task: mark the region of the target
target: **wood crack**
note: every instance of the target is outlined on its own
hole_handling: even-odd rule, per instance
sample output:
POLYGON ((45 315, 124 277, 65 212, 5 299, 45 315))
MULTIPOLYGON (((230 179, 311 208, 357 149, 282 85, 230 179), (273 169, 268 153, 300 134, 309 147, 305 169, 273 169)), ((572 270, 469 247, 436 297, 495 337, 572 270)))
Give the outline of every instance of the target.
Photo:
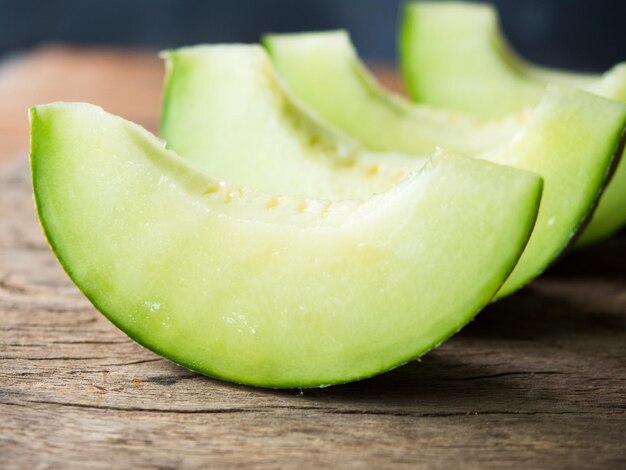
POLYGON ((125 344, 129 343, 128 338, 123 340, 92 340, 62 341, 52 341, 48 344, 72 345, 90 344, 99 345, 121 344, 125 344))
MULTIPOLYGON (((15 360, 38 361, 47 361, 58 360, 67 361, 90 360, 99 360, 108 359, 108 357, 95 356, 71 357, 27 357, 5 356, 1 356, 0 360, 15 360)), ((117 366, 125 366, 137 364, 154 362, 163 361, 159 357, 154 359, 150 359, 134 361, 123 363, 113 363, 101 364, 102 367, 117 366)))
POLYGON ((159 357, 159 358, 146 359, 142 360, 133 361, 122 363, 115 363, 101 364, 102 367, 108 367, 125 366, 139 364, 164 361, 165 359, 159 357))
MULTIPOLYGON (((602 416, 621 415, 625 414, 626 410, 596 412, 580 411, 500 410, 440 412, 431 412, 421 413, 417 412, 390 410, 346 409, 328 408, 317 406, 274 406, 252 407, 212 408, 178 409, 169 409, 131 406, 127 407, 78 403, 59 402, 46 400, 24 400, 24 403, 98 410, 99 411, 112 411, 146 413, 179 414, 217 414, 240 413, 266 413, 280 410, 311 411, 334 415, 362 415, 419 418, 444 418, 503 415, 514 416, 540 416, 581 415, 602 416)), ((0 402, 0 404, 11 406, 26 406, 20 403, 10 402, 0 402)))
POLYGON ((106 359, 106 357, 94 357, 88 356, 80 357, 71 357, 67 356, 61 357, 23 357, 5 356, 1 356, 0 360, 16 360, 39 361, 47 361, 56 360, 65 361, 88 360, 99 360, 106 359))
POLYGON ((461 377, 440 378, 437 380, 452 381, 467 381, 488 379, 519 375, 562 375, 567 373, 559 371, 512 371, 510 372, 504 372, 491 374, 479 375, 475 376, 461 377))

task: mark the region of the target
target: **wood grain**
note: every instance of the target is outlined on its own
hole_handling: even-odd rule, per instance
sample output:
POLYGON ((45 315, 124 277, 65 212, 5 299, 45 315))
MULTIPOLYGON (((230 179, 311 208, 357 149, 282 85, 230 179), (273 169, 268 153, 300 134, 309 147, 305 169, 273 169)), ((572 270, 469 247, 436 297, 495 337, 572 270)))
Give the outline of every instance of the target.
MULTIPOLYGON (((421 360, 376 378, 354 384, 301 392, 262 390, 219 382, 177 367, 135 344, 94 310, 63 273, 43 238, 34 212, 26 158, 21 158, 0 168, 0 468, 217 468, 228 467, 303 468, 323 466, 393 468, 626 468, 626 237, 620 236, 585 251, 571 254, 526 290, 487 309, 461 333, 421 360)), ((116 52, 103 52, 102 75, 112 80, 145 60, 155 71, 146 74, 144 95, 136 95, 138 104, 124 103, 124 94, 107 81, 81 86, 106 108, 154 127, 160 84, 158 64, 139 52, 135 59, 116 62, 116 52)), ((77 51, 53 50, 53 54, 88 60, 77 51)), ((29 57, 16 66, 43 67, 29 57)), ((24 149, 23 135, 11 145, 24 149)), ((21 99, 31 102, 34 98, 23 90, 21 99)), ((49 99, 42 90, 37 99, 49 99)))

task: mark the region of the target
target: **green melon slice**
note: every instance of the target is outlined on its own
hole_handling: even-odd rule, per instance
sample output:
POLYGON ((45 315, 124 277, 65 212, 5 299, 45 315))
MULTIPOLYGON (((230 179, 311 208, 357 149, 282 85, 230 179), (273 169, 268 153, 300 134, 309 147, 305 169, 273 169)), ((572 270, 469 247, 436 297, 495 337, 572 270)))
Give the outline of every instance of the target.
MULTIPOLYGON (((435 106, 469 113, 482 118, 498 118, 539 103, 547 82, 579 87, 604 97, 626 103, 626 63, 619 64, 603 75, 588 75, 556 71, 529 64, 515 54, 507 44, 500 31, 495 10, 490 5, 449 2, 435 3, 420 2, 406 4, 399 43, 404 75, 410 94, 415 101, 435 106)), ((618 166, 590 223, 578 242, 581 247, 607 237, 626 225, 626 161, 618 166)))
POLYGON ((283 195, 329 199, 362 198, 387 190, 405 176, 408 170, 420 168, 426 160, 398 154, 378 155, 364 150, 354 140, 321 122, 289 97, 275 75, 270 59, 259 45, 234 45, 194 46, 165 52, 167 72, 161 121, 161 134, 170 148, 199 168, 214 176, 255 189, 283 195))
POLYGON ((512 50, 501 33, 496 12, 491 5, 454 2, 415 2, 405 4, 399 41, 401 61, 410 95, 416 101, 448 109, 454 109, 485 118, 498 118, 538 103, 548 82, 582 88, 605 97, 619 101, 626 101, 626 63, 620 64, 603 75, 581 74, 548 69, 527 63, 512 50))
POLYGON ((458 113, 434 109, 428 106, 417 105, 402 97, 385 90, 370 73, 360 60, 346 31, 327 31, 323 32, 288 34, 271 34, 264 36, 263 43, 271 57, 277 71, 297 98, 320 115, 326 121, 350 135, 370 150, 403 152, 415 155, 431 154, 437 146, 458 154, 471 155, 488 150, 509 139, 519 129, 525 117, 521 114, 502 120, 489 122, 458 113))
MULTIPOLYGON (((541 103, 509 141, 493 150, 479 155, 483 159, 514 166, 541 174, 545 180, 545 189, 538 222, 530 242, 517 267, 499 295, 510 294, 538 276, 570 243, 588 218, 606 181, 626 120, 626 106, 579 91, 550 87, 541 103)), ((282 121, 272 118, 272 128, 263 127, 263 120, 254 110, 261 109, 266 116, 278 116, 287 102, 290 115, 295 115, 301 110, 282 89, 269 69, 266 59, 255 46, 239 46, 234 54, 224 53, 223 45, 216 48, 205 46, 200 48, 184 49, 176 56, 185 58, 185 67, 179 71, 177 61, 170 62, 166 105, 163 112, 163 133, 172 149, 206 168, 215 169, 218 161, 230 161, 223 145, 232 146, 239 153, 240 142, 229 138, 235 128, 238 137, 249 147, 265 148, 272 135, 282 137, 293 134, 292 128, 276 125, 282 121), (233 87, 228 77, 236 73, 246 79, 246 86, 233 87), (246 88, 245 100, 240 102, 238 88, 246 88), (210 129, 216 121, 221 121, 219 134, 210 129), (230 103, 226 118, 222 121, 224 103, 230 103), (260 127, 265 132, 261 137, 257 131, 260 127), (268 100, 269 95, 282 97, 268 100)), ((275 164, 276 171, 267 178, 255 170, 259 163, 245 158, 239 159, 229 176, 239 182, 240 175, 246 176, 246 183, 251 184, 263 179, 263 189, 273 192, 284 191, 284 178, 291 182, 300 179, 297 187, 305 189, 310 197, 335 198, 343 194, 333 191, 321 193, 312 185, 305 186, 301 179, 308 177, 309 167, 298 170, 302 157, 291 146, 288 153, 273 152, 272 157, 287 159, 286 165, 275 164)), ((370 191, 362 182, 346 183, 353 175, 346 175, 338 187, 354 185, 370 191)), ((361 112, 353 117, 355 122, 368 114, 368 103, 360 103, 361 112)), ((340 102, 348 93, 342 89, 338 96, 328 90, 332 102, 340 102)), ((312 64, 311 69, 322 76, 326 76, 321 65, 321 60, 312 64)), ((326 182, 331 186, 337 172, 329 172, 326 182)), ((386 155, 369 155, 383 164, 386 155)), ((386 133, 393 125, 381 125, 380 134, 386 133)), ((325 87, 325 80, 321 79, 317 84, 325 87)), ((299 141, 308 140, 300 136, 299 141)))
POLYGON ((48 240, 69 276, 99 310, 134 340, 173 361, 205 374, 235 382, 271 387, 313 387, 355 380, 388 370, 428 351, 463 326, 489 301, 514 266, 532 230, 541 191, 541 179, 534 174, 473 159, 438 156, 390 190, 363 201, 334 202, 271 196, 211 179, 165 149, 162 142, 138 126, 87 104, 52 104, 31 109, 31 161, 37 210, 48 240))
POLYGON ((545 188, 537 224, 528 245, 517 266, 498 294, 498 298, 510 294, 542 273, 571 243, 592 214, 601 192, 623 149, 626 120, 626 105, 573 89, 549 87, 544 98, 533 112, 527 126, 506 145, 480 155, 480 158, 536 172, 544 177, 545 188))

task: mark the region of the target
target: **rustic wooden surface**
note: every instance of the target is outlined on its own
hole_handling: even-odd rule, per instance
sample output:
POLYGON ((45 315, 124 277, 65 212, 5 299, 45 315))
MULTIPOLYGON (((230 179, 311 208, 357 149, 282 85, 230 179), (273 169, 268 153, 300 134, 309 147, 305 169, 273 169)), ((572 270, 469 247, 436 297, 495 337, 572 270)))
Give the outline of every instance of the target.
POLYGON ((42 236, 33 209, 25 151, 27 143, 26 105, 61 99, 89 100, 154 129, 161 84, 161 64, 149 54, 48 48, 0 67, 0 161, 0 244, 0 468, 213 468, 223 466, 302 468, 310 466, 444 468, 626 468, 626 238, 622 235, 583 252, 573 253, 526 290, 485 310, 468 328, 420 361, 368 381, 318 390, 270 391, 220 383, 178 367, 137 346, 95 311, 63 273, 42 236))

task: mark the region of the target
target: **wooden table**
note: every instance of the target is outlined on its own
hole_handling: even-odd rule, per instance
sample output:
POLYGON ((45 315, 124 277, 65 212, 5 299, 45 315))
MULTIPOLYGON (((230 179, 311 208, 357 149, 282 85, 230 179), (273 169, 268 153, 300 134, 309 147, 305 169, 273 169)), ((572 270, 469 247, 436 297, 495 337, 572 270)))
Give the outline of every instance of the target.
MULTIPOLYGON (((162 78, 162 66, 152 53, 70 49, 53 46, 5 63, 0 73, 0 215, 0 468, 212 468, 225 465, 301 468, 319 466, 437 468, 626 468, 626 236, 616 237, 590 249, 570 255, 526 290, 487 309, 468 328, 423 359, 371 380, 319 390, 271 391, 221 383, 182 369, 139 347, 97 313, 64 275, 41 234, 33 209, 27 163, 27 105, 56 100, 83 100, 100 104, 106 109, 155 129, 162 78)), ((385 82, 397 88, 397 76, 380 68, 385 82)))

